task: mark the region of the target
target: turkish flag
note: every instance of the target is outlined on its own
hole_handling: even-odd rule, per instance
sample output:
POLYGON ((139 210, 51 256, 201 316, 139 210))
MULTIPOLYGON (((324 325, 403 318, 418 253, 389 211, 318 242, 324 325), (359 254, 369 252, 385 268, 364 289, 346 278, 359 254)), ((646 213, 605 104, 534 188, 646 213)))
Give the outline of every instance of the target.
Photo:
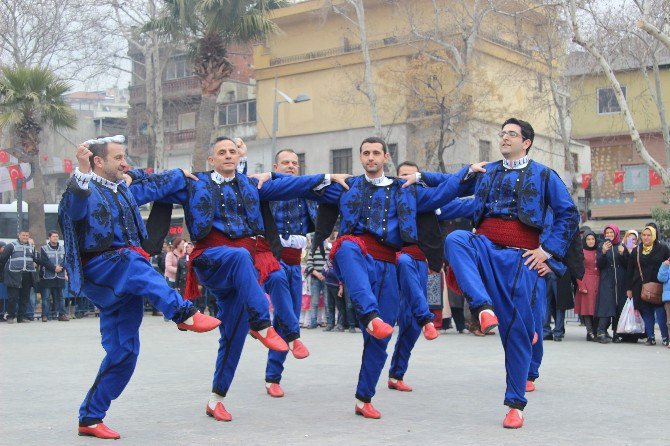
POLYGON ((153 169, 152 167, 148 167, 147 169, 146 167, 146 173, 149 174, 153 174, 153 169))
POLYGON ((653 169, 649 169, 649 185, 652 186, 660 185, 662 182, 660 177, 653 169))
POLYGON ((623 183, 624 179, 625 172, 623 171, 615 171, 614 174, 614 180, 613 184, 615 185, 621 183, 623 183))
POLYGON ((582 174, 582 187, 583 189, 587 189, 589 186, 591 181, 592 175, 593 174, 582 174))
MULTIPOLYGON (((17 188, 17 179, 21 178, 21 180, 25 178, 23 174, 19 165, 10 165, 8 168, 9 173, 13 188, 15 191, 17 188)), ((23 181, 22 186, 24 188, 26 187, 26 183, 24 182, 23 181)))
POLYGON ((0 163, 7 163, 10 161, 9 154, 4 150, 0 150, 0 163))
POLYGON ((73 165, 72 160, 68 159, 64 159, 63 166, 64 164, 64 172, 67 173, 72 173, 73 169, 73 165))

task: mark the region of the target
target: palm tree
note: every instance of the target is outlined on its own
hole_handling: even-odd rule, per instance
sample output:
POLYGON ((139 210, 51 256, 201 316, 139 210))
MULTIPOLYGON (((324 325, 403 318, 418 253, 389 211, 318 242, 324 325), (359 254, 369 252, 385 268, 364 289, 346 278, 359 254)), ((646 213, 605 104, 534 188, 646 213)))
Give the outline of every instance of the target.
POLYGON ((38 157, 41 132, 46 125, 55 129, 74 128, 77 121, 76 115, 69 105, 64 101, 63 96, 70 88, 68 84, 60 80, 49 69, 36 67, 37 68, 18 67, 13 69, 3 67, 0 82, 0 128, 6 128, 17 137, 19 148, 15 153, 20 162, 29 162, 33 171, 34 188, 27 192, 26 199, 29 205, 28 215, 32 237, 39 243, 46 238, 44 207, 45 198, 43 178, 38 157))
POLYGON ((202 96, 199 108, 196 142, 192 163, 195 170, 204 170, 209 146, 212 138, 217 99, 222 83, 227 79, 234 68, 227 56, 229 46, 234 43, 247 43, 259 40, 279 30, 276 24, 269 19, 270 11, 287 5, 286 0, 165 0, 165 8, 161 17, 145 26, 145 30, 159 30, 173 40, 187 45, 194 67, 194 72, 200 78, 202 96))

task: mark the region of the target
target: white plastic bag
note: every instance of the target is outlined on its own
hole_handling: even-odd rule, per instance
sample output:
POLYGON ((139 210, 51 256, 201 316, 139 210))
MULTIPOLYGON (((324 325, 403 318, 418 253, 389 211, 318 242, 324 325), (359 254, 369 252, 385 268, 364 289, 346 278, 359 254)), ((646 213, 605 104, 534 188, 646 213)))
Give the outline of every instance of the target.
POLYGON ((617 333, 626 333, 630 334, 639 333, 644 333, 644 323, 639 313, 639 311, 635 310, 632 298, 628 298, 622 310, 617 328, 617 333))

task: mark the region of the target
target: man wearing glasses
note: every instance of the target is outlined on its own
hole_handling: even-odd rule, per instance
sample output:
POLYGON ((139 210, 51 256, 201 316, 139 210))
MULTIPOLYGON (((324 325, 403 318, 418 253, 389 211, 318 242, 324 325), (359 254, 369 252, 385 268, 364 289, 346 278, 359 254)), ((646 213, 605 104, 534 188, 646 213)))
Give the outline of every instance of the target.
MULTIPOLYGON (((533 290, 540 276, 546 273, 549 266, 555 271, 563 260, 572 239, 578 229, 579 217, 575 204, 558 174, 548 167, 529 159, 528 154, 534 139, 534 130, 529 123, 511 117, 503 123, 499 138, 499 145, 503 160, 487 165, 486 172, 478 176, 471 191, 474 195, 472 217, 477 234, 461 230, 454 231, 446 239, 445 256, 452 268, 458 285, 469 302, 473 313, 479 316, 483 331, 499 324, 500 337, 504 347, 507 388, 504 403, 510 409, 502 424, 506 428, 520 428, 523 424, 522 411, 526 405, 525 390, 531 359, 532 344, 537 340, 539 327, 534 324, 531 304, 533 290), (543 228, 543 222, 549 207, 553 211, 554 219, 552 225, 543 228)), ((428 186, 437 184, 440 175, 424 172, 421 177, 428 186)))

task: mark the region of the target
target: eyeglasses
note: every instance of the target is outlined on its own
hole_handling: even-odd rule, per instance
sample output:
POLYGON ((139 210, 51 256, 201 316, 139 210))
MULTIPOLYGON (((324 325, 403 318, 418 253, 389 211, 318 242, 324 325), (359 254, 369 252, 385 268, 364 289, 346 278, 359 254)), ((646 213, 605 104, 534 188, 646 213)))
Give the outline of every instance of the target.
POLYGON ((522 135, 514 131, 500 131, 497 135, 501 138, 507 135, 512 138, 516 138, 517 137, 522 136, 522 135))

